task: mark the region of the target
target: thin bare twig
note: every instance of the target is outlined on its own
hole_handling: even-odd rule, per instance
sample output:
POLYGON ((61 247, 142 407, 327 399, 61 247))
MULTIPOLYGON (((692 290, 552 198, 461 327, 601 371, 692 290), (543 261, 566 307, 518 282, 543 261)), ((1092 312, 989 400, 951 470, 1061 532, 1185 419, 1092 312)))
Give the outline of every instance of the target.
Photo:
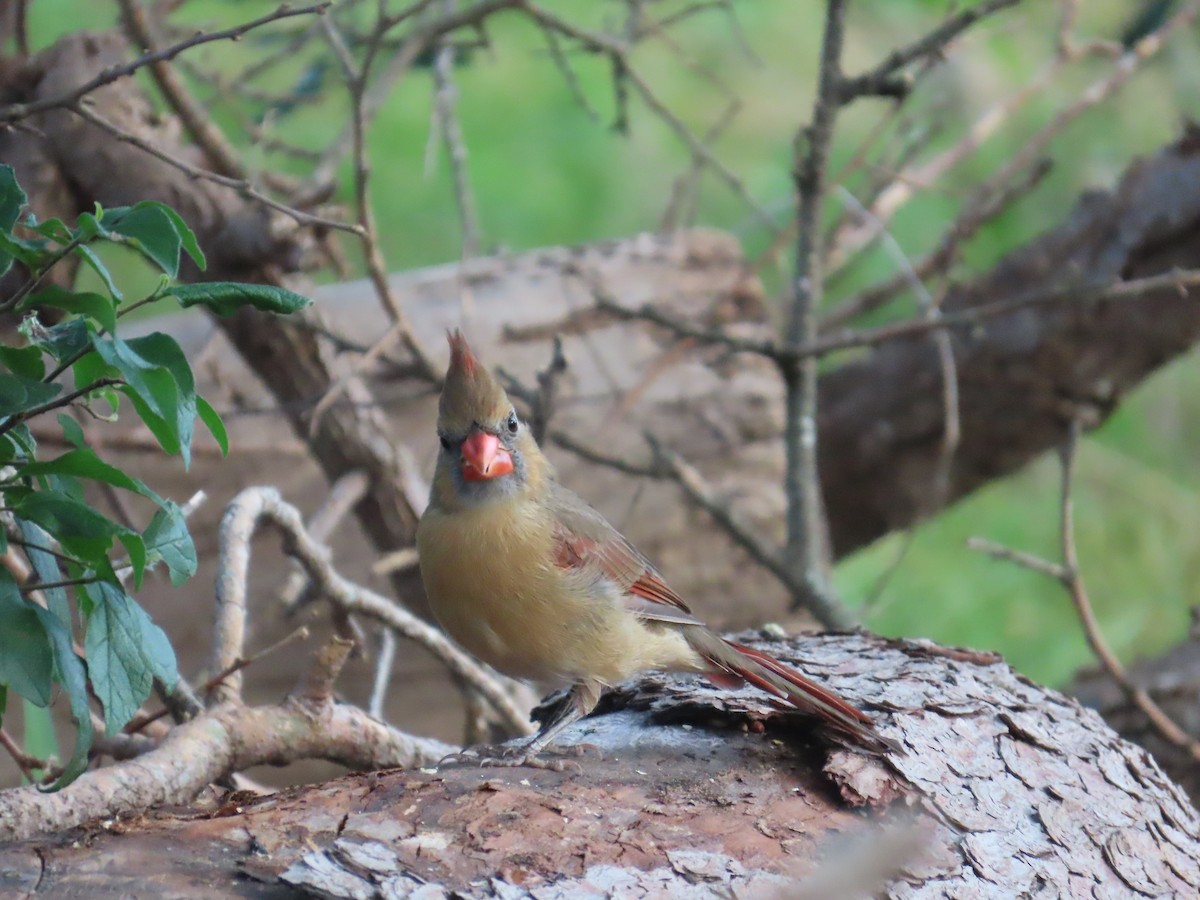
POLYGON ((759 564, 771 572, 793 593, 800 587, 794 583, 792 570, 777 554, 771 546, 753 533, 733 512, 729 505, 715 497, 701 473, 676 453, 668 450, 650 434, 646 434, 645 438, 653 450, 656 461, 670 478, 680 486, 688 498, 716 521, 729 536, 759 564))
MULTIPOLYGON (((192 139, 201 147, 216 172, 229 177, 244 179, 245 173, 236 152, 210 117, 194 100, 167 60, 160 59, 149 62, 149 68, 161 92, 180 119, 192 139)), ((158 51, 156 36, 139 0, 117 0, 124 26, 139 47, 149 52, 158 51)))
POLYGON ((536 374, 537 388, 533 390, 524 385, 505 369, 499 368, 497 372, 507 392, 525 403, 529 407, 528 424, 535 441, 542 443, 556 410, 559 384, 568 367, 567 361, 563 353, 561 335, 555 334, 552 340, 552 354, 547 366, 536 374))
MULTIPOLYGON (((963 207, 957 218, 946 228, 937 246, 910 267, 846 300, 821 318, 822 331, 837 329, 859 316, 879 309, 907 288, 912 286, 911 278, 924 279, 948 272, 963 245, 978 233, 981 227, 1000 215, 1019 199, 1034 190, 1052 170, 1049 160, 1042 160, 1029 167, 1021 177, 1012 181, 1001 190, 973 196, 963 207)), ((868 210, 870 229, 885 235, 887 227, 868 210)))
MULTIPOLYGON (((307 640, 311 634, 308 625, 302 625, 278 640, 248 656, 237 659, 223 670, 211 676, 199 687, 202 692, 207 693, 235 673, 239 672, 278 650, 294 642, 307 640)), ((139 732, 151 724, 170 714, 175 715, 169 703, 158 711, 138 716, 131 720, 123 730, 130 735, 139 732)), ((203 710, 201 706, 186 718, 192 719, 203 710)))
MULTIPOLYGON (((1171 33, 1186 26, 1200 13, 1200 3, 1188 3, 1154 32, 1114 60, 1110 71, 1084 90, 1040 129, 1022 141, 1019 148, 998 172, 976 190, 976 198, 1003 192, 1010 181, 1034 164, 1050 141, 1081 115, 1121 89, 1142 66, 1145 61, 1158 53, 1171 33)), ((888 222, 914 194, 916 188, 930 185, 981 147, 1019 107, 1040 96, 1051 80, 1086 51, 1110 55, 1108 45, 1091 44, 1071 54, 1060 53, 1025 85, 981 116, 955 145, 918 167, 899 174, 870 206, 878 221, 888 222)), ((837 243, 839 258, 852 254, 876 236, 872 228, 868 227, 843 236, 837 243)))
POLYGON ((73 113, 110 134, 118 140, 135 147, 168 164, 191 177, 205 180, 231 189, 244 196, 287 216, 300 225, 337 230, 361 236, 360 225, 315 215, 276 200, 244 179, 232 178, 194 165, 124 129, 94 111, 85 99, 68 107, 73 113))
POLYGON ((322 29, 338 61, 350 96, 354 175, 354 205, 369 278, 381 303, 422 376, 433 383, 440 383, 440 374, 408 323, 407 317, 388 280, 384 261, 379 247, 374 216, 368 193, 369 169, 366 153, 368 119, 363 105, 368 73, 366 66, 359 69, 336 26, 328 16, 321 20, 322 29))
POLYGON ((385 720, 384 711, 393 668, 397 643, 395 632, 386 626, 379 631, 380 642, 377 655, 372 689, 367 710, 370 715, 381 720, 385 720))
MULTIPOLYGON (((854 615, 836 599, 827 575, 826 530, 817 463, 817 357, 791 359, 779 365, 785 388, 785 461, 786 533, 785 560, 792 573, 791 583, 802 590, 793 591, 793 607, 806 606, 826 627, 845 627, 854 623, 854 615)), ((786 332, 786 347, 791 350, 813 343, 817 334, 817 313, 823 298, 824 252, 821 216, 826 190, 827 166, 835 122, 842 102, 844 80, 840 67, 846 8, 844 0, 828 0, 817 87, 811 123, 796 136, 794 184, 798 200, 795 264, 786 332)))
POLYGON ((379 559, 371 566, 372 575, 383 576, 411 570, 417 567, 419 560, 418 552, 415 547, 407 547, 387 554, 379 559))
POLYGON ((37 771, 45 770, 47 766, 46 762, 26 753, 4 729, 0 727, 0 744, 12 758, 25 778, 32 783, 38 783, 37 771))
MULTIPOLYGON (((328 542, 336 527, 348 516, 370 487, 370 479, 362 472, 355 470, 341 475, 331 487, 323 503, 310 518, 307 524, 310 535, 317 541, 328 542)), ((279 591, 278 602, 288 615, 294 612, 302 595, 309 584, 309 578, 297 564, 279 591)))
POLYGON ((896 72, 914 62, 931 55, 942 53, 949 44, 963 32, 981 20, 1007 7, 1017 4, 1022 0, 985 0, 950 17, 941 25, 910 44, 895 50, 885 59, 866 73, 842 79, 840 91, 843 103, 860 96, 871 95, 893 96, 902 95, 910 83, 897 77, 896 72))
MULTIPOLYGON (((926 510, 942 509, 950 487, 949 480, 954 457, 961 439, 961 422, 957 368, 951 336, 945 329, 936 329, 930 333, 938 354, 942 385, 943 413, 943 435, 933 481, 934 489, 925 500, 926 510)), ((878 223, 885 250, 920 303, 925 321, 936 322, 941 321, 941 294, 935 299, 926 288, 899 243, 884 223, 878 223)), ((873 214, 850 193, 839 185, 839 193, 857 215, 868 218, 873 214)))
POLYGON ((1094 655, 1128 700, 1144 714, 1158 733, 1168 742, 1185 750, 1193 760, 1200 762, 1200 741, 1181 728, 1153 698, 1147 690, 1134 682, 1124 665, 1112 650, 1102 632, 1084 582, 1079 563, 1075 539, 1073 485, 1077 455, 1076 451, 1082 427, 1078 419, 1074 419, 1068 424, 1066 439, 1060 450, 1062 473, 1060 497, 1060 545, 1062 564, 1056 564, 1026 553, 976 539, 968 544, 995 557, 1009 560, 1052 577, 1062 585, 1068 594, 1079 618, 1088 644, 1094 655))
POLYGON ((50 109, 73 106, 82 98, 98 88, 133 74, 142 68, 160 61, 167 61, 191 48, 216 41, 236 40, 255 29, 279 20, 300 16, 324 14, 331 2, 323 2, 293 9, 284 3, 273 12, 235 27, 211 32, 199 32, 190 38, 159 50, 145 54, 128 63, 106 69, 85 83, 61 94, 26 103, 18 103, 0 106, 0 123, 13 122, 50 109))
POLYGON ((777 361, 784 361, 823 356, 839 351, 874 347, 892 341, 916 337, 935 330, 982 325, 988 321, 1031 307, 1059 303, 1075 302, 1079 303, 1136 300, 1158 291, 1175 289, 1184 292, 1200 284, 1200 270, 1175 270, 1144 277, 1118 281, 1105 286, 1080 284, 1055 285, 1021 294, 1017 296, 943 313, 936 319, 927 318, 907 319, 861 330, 845 329, 822 336, 801 347, 778 346, 768 341, 748 341, 716 331, 696 327, 659 312, 649 305, 638 310, 616 307, 604 302, 604 309, 623 318, 644 320, 671 330, 680 336, 728 349, 732 352, 757 354, 777 361))
POLYGON ((998 560, 1007 561, 1040 573, 1059 581, 1063 581, 1068 573, 1063 565, 1046 560, 1034 554, 1019 550, 979 537, 970 537, 967 541, 967 547, 998 560))
POLYGON ((942 314, 938 319, 925 318, 905 320, 858 331, 844 330, 819 338, 808 345, 789 351, 798 356, 821 356, 842 350, 870 347, 896 340, 914 337, 933 330, 964 326, 978 326, 989 320, 1031 307, 1057 303, 1135 300, 1160 290, 1174 289, 1184 291, 1200 284, 1200 270, 1181 270, 1177 269, 1155 275, 1119 281, 1106 286, 1072 284, 1063 286, 1052 286, 1016 296, 942 314))
MULTIPOLYGON (((425 647, 455 675, 484 697, 506 729, 522 735, 531 730, 526 713, 516 706, 498 678, 450 642, 443 633, 384 596, 344 578, 333 568, 328 549, 312 539, 304 526, 300 511, 284 501, 273 488, 248 488, 231 501, 221 525, 220 555, 223 565, 218 575, 218 620, 212 670, 223 670, 237 658, 229 649, 240 646, 244 632, 246 579, 251 535, 260 521, 272 524, 286 536, 285 550, 300 562, 318 590, 330 602, 346 611, 374 620, 425 647)), ((236 700, 240 695, 240 675, 235 672, 213 690, 214 697, 236 700)))
MULTIPOLYGON (((455 50, 452 44, 443 40, 436 53, 433 68, 435 90, 434 109, 439 131, 446 149, 451 171, 456 205, 459 213, 461 232, 461 260, 471 259, 480 254, 481 244, 478 214, 468 172, 468 152, 457 113, 458 92, 454 77, 455 50)), ((451 15, 455 10, 455 0, 443 0, 444 15, 451 15)))
POLYGON ((628 61, 628 47, 624 42, 604 34, 582 28, 560 17, 530 0, 523 0, 516 6, 545 29, 554 31, 592 51, 606 56, 620 70, 622 80, 632 86, 649 109, 669 127, 688 148, 693 157, 701 160, 753 213, 760 223, 773 234, 780 228, 775 219, 749 191, 742 179, 714 154, 701 137, 697 136, 661 99, 642 76, 628 61))
POLYGON ((85 386, 67 393, 47 402, 9 416, 0 424, 0 435, 3 435, 22 422, 58 408, 67 406, 82 397, 102 388, 116 386, 125 384, 124 380, 117 378, 101 378, 85 386))

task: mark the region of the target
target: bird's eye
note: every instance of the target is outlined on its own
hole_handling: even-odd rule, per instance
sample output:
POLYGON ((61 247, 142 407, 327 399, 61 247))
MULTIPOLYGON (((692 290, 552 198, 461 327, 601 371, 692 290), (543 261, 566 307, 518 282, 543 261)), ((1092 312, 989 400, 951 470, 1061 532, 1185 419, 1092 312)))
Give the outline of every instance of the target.
POLYGON ((516 434, 519 429, 519 421, 515 411, 511 412, 506 422, 506 427, 511 434, 516 434))
POLYGON ((439 434, 439 438, 440 442, 442 448, 447 451, 451 450, 452 445, 450 439, 444 435, 439 434))

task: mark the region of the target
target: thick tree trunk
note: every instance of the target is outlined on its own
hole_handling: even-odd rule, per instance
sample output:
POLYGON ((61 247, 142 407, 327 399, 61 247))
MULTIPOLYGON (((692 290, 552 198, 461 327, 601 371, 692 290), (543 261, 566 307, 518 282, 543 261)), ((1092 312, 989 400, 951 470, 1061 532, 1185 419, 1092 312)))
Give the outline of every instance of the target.
MULTIPOLYGON (((838 368, 822 380, 820 429, 822 475, 835 550, 840 556, 937 510, 930 503, 950 503, 994 479, 1009 474, 1045 450, 1061 444, 1072 418, 1094 428, 1114 410, 1122 397, 1157 368, 1190 348, 1200 336, 1198 289, 1167 288, 1137 299, 1100 302, 1070 301, 1038 306, 950 331, 958 370, 961 442, 953 458, 946 493, 939 495, 937 483, 944 414, 940 369, 934 344, 927 338, 885 344, 861 361, 838 368)), ((989 272, 954 289, 943 304, 947 314, 1052 289, 1088 291, 1115 281, 1200 267, 1200 132, 1190 131, 1178 143, 1130 166, 1114 190, 1085 194, 1063 222, 1006 257, 989 272)))
POLYGON ((879 891, 890 897, 1196 895, 1200 887, 1200 817, 1147 754, 1116 736, 1093 711, 1017 676, 1005 665, 978 654, 859 635, 832 635, 764 646, 874 711, 884 732, 902 743, 906 752, 882 761, 823 746, 791 713, 779 711, 752 691, 726 692, 697 679, 658 677, 623 687, 609 697, 604 712, 569 731, 567 743, 594 745, 566 771, 462 765, 355 776, 250 802, 232 795, 195 809, 169 809, 129 820, 107 820, 78 831, 0 849, 0 890, 64 898, 118 897, 150 888, 162 895, 282 896, 286 884, 331 897, 462 897, 695 896, 795 897, 804 886, 824 898, 879 891))

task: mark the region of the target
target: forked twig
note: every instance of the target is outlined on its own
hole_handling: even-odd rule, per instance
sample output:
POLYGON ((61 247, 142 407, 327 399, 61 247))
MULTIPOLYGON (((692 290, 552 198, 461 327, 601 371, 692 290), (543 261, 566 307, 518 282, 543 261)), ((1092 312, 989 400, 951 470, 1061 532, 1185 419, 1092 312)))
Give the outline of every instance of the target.
POLYGON ((1059 582, 1067 592, 1080 620, 1087 643, 1103 668, 1130 702, 1144 714, 1158 733, 1168 742, 1183 749, 1195 760, 1200 762, 1200 741, 1181 728, 1144 688, 1135 683, 1124 665, 1112 650, 1104 636, 1096 616, 1080 570, 1075 538, 1073 490, 1077 446, 1081 428, 1079 420, 1072 420, 1068 427, 1066 439, 1060 451, 1062 478, 1060 497, 1060 539, 1062 563, 1054 563, 1030 554, 987 542, 974 540, 968 545, 996 558, 1008 560, 1053 578, 1059 582))

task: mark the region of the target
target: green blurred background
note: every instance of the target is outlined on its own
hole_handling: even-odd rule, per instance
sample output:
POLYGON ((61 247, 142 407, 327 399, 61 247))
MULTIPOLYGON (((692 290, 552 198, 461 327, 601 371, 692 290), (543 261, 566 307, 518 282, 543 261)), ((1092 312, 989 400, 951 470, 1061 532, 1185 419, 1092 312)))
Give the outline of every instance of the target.
MULTIPOLYGON (((468 50, 456 68, 460 115, 485 250, 518 250, 616 237, 659 227, 677 175, 688 167, 687 147, 637 99, 630 100, 627 134, 612 128, 616 111, 610 66, 599 58, 573 52, 568 57, 596 118, 580 105, 551 59, 544 38, 519 15, 505 12, 489 25, 490 46, 468 50)), ((1194 462, 1200 438, 1200 361, 1194 352, 1165 368, 1125 402, 1105 426, 1086 440, 1080 458, 1077 509, 1080 560, 1107 636, 1124 659, 1154 654, 1184 635, 1200 569, 1200 483, 1194 462)), ((918 530, 902 562, 864 618, 873 630, 998 650, 1032 678, 1060 684, 1090 658, 1072 609, 1057 584, 965 549, 966 537, 977 534, 1054 558, 1056 554, 1058 462, 1048 457, 973 496, 918 530)), ((790 215, 789 159, 796 126, 808 115, 824 4, 791 0, 734 0, 737 26, 720 7, 695 16, 671 33, 684 57, 653 40, 633 51, 632 63, 670 109, 697 134, 707 131, 736 96, 740 110, 712 147, 760 205, 782 222, 790 215)), ((1185 119, 1200 114, 1200 47, 1194 26, 1182 30, 1117 96, 1080 117, 1048 145, 1055 167, 1037 192, 1023 199, 970 243, 960 275, 965 276, 1062 219, 1082 189, 1111 187, 1130 160, 1176 138, 1185 119)), ((446 150, 431 132, 432 79, 428 68, 419 68, 393 90, 370 133, 372 195, 388 266, 397 270, 456 260, 462 246, 446 150)), ((1059 5, 1030 0, 970 33, 950 62, 929 75, 905 110, 914 127, 885 131, 881 147, 894 147, 913 133, 932 129, 926 156, 951 145, 979 117, 1036 75, 1052 58, 1059 5)), ((892 223, 892 234, 911 259, 932 248, 972 186, 1004 162, 1059 110, 1112 71, 1112 60, 1096 56, 1069 67, 970 158, 908 204, 892 223)), ((298 93, 286 106, 248 103, 236 113, 217 102, 214 114, 233 136, 249 120, 263 125, 266 135, 315 150, 324 146, 346 120, 346 98, 337 73, 313 52, 296 54, 253 83, 258 89, 298 93)), ((858 71, 935 24, 952 5, 941 0, 862 0, 851 4, 845 68, 858 71)), ((733 230, 752 256, 765 249, 769 239, 748 206, 710 173, 702 178, 693 222, 733 230)), ((66 31, 111 26, 116 5, 95 0, 36 0, 29 9, 35 45, 44 46, 66 31)), ((835 573, 838 589, 854 604, 871 594, 907 538, 894 535, 844 561, 835 573)), ((188 57, 236 82, 242 68, 279 46, 279 38, 253 37, 199 49, 188 57)), ((1156 5, 1117 0, 1083 1, 1077 31, 1082 37, 1116 39, 1139 11, 1156 5)), ((173 21, 204 25, 232 25, 271 11, 277 4, 250 0, 188 0, 173 21)), ((616 0, 546 0, 543 6, 588 28, 623 29, 629 6, 616 0)), ((889 108, 885 101, 864 101, 842 118, 834 154, 835 173, 889 108)), ((875 252, 832 286, 830 302, 895 269, 886 254, 875 252)), ((305 162, 255 146, 247 150, 252 166, 304 174, 305 162)), ((912 297, 893 303, 885 318, 911 314, 912 297)), ((197 83, 198 95, 220 101, 222 86, 197 83)), ((763 271, 772 290, 786 267, 763 271)), ((342 166, 343 196, 349 196, 349 166, 342 166)), ((663 0, 648 6, 665 12, 673 4, 663 0)))

